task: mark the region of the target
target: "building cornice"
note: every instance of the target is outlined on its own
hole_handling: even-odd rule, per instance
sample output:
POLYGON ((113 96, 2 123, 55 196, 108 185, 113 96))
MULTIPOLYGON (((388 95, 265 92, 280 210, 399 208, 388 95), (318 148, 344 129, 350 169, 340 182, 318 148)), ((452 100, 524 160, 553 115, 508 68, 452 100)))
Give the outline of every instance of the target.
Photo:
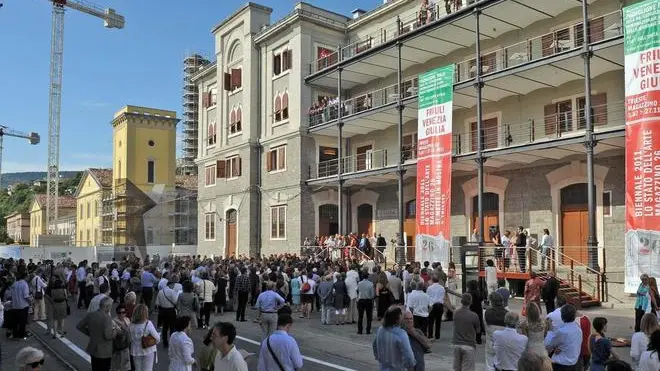
POLYGON ((347 24, 347 29, 352 30, 363 25, 384 14, 406 4, 410 2, 409 0, 395 0, 393 1, 389 1, 379 6, 371 11, 366 13, 355 19, 349 20, 347 24))
POLYGON ((247 10, 251 8, 266 11, 264 12, 272 13, 273 9, 262 5, 251 2, 248 3, 221 21, 217 24, 211 29, 211 33, 215 34, 217 31, 247 10))
POLYGON ((211 74, 212 71, 215 76, 216 72, 217 61, 213 61, 213 62, 207 65, 203 66, 203 68, 191 76, 190 79, 191 82, 195 83, 211 74))
MULTIPOLYGON (((274 35, 299 21, 306 21, 342 32, 346 31, 346 23, 300 8, 297 8, 270 26, 255 35, 254 42, 257 43, 263 42, 274 35)), ((348 21, 349 17, 346 17, 346 21, 348 21)))

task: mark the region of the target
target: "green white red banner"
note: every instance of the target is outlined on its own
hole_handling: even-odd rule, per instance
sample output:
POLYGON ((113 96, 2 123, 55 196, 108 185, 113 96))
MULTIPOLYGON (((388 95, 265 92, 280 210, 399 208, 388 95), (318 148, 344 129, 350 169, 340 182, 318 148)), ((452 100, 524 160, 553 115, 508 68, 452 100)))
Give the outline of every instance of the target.
POLYGON ((419 261, 442 262, 444 266, 448 265, 450 241, 451 183, 452 145, 452 104, 453 98, 454 64, 422 73, 419 77, 418 132, 417 155, 416 235, 415 250, 415 259, 419 261))
POLYGON ((625 291, 631 293, 636 292, 640 281, 640 275, 645 273, 651 276, 660 276, 660 0, 648 0, 628 6, 623 9, 626 118, 626 262, 625 291))

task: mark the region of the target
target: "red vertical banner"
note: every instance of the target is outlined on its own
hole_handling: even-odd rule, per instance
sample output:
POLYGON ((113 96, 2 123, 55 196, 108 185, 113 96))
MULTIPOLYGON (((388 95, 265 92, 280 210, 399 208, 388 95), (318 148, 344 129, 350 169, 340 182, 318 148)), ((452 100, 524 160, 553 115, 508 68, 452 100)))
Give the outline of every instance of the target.
POLYGON ((445 267, 449 260, 451 202, 452 127, 452 112, 454 64, 429 71, 419 76, 418 140, 417 177, 415 260, 419 261, 442 262, 445 267))
POLYGON ((626 113, 626 253, 625 292, 635 293, 640 282, 640 275, 660 276, 660 0, 647 0, 624 8, 624 54, 626 113))

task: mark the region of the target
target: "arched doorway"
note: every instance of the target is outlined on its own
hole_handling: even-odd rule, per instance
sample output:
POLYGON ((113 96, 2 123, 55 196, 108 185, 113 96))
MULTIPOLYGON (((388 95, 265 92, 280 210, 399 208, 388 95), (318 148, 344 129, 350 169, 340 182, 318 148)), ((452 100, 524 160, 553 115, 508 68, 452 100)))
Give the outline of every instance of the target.
MULTIPOLYGON (((560 192, 561 218, 561 244, 563 252, 566 256, 584 264, 588 264, 588 252, 586 246, 588 235, 588 195, 587 197, 588 185, 585 183, 577 183, 562 188, 560 192)), ((568 261, 563 261, 563 264, 568 264, 568 261)))
MULTIPOLYGON (((483 194, 484 229, 487 232, 483 234, 485 243, 491 242, 493 237, 491 231, 500 226, 499 225, 499 195, 491 192, 487 192, 483 194)), ((479 228, 478 198, 478 196, 474 196, 472 202, 473 200, 472 210, 473 214, 472 221, 472 229, 479 228)), ((470 236, 471 236, 473 232, 471 229, 470 236)))
POLYGON ((225 258, 231 257, 236 255, 237 239, 237 212, 235 209, 227 210, 226 217, 226 254, 225 258))
POLYGON ((339 232, 338 215, 338 206, 334 204, 325 204, 320 206, 318 212, 319 224, 319 236, 325 236, 334 235, 339 232))
POLYGON ((369 236, 373 235, 374 232, 373 227, 373 206, 370 204, 363 204, 358 206, 357 211, 357 216, 358 228, 357 232, 361 235, 362 234, 366 234, 369 236))

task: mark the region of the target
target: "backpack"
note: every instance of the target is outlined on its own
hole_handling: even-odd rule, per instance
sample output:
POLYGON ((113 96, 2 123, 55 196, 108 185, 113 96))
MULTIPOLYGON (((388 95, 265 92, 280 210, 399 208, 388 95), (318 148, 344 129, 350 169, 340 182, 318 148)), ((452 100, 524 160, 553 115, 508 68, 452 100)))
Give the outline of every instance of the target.
POLYGON ((301 288, 301 293, 305 293, 312 289, 310 285, 307 281, 309 279, 306 279, 301 288))
POLYGON ((113 351, 121 351, 128 348, 130 345, 130 334, 128 330, 122 327, 113 340, 113 351))

